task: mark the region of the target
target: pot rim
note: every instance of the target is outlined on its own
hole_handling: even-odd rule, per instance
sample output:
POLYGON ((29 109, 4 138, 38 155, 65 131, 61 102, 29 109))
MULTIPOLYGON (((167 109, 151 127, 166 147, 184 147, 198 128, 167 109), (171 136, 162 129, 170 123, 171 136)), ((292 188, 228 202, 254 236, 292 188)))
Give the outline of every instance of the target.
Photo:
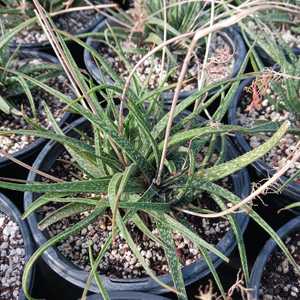
MULTIPOLYGON (((48 40, 40 43, 25 43, 19 44, 14 42, 10 44, 10 48, 14 49, 17 48, 21 49, 22 50, 39 50, 50 49, 51 47, 51 45, 48 40)), ((105 19, 105 16, 101 15, 103 14, 98 14, 98 16, 92 24, 85 29, 78 32, 76 35, 79 35, 87 33, 93 31, 96 26, 105 19)))

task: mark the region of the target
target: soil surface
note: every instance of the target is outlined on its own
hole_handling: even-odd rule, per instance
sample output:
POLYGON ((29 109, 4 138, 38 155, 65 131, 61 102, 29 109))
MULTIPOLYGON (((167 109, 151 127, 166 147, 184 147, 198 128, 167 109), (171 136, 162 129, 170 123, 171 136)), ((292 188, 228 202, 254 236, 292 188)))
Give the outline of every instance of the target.
MULTIPOLYGON (((92 224, 82 230, 79 234, 73 235, 63 242, 58 245, 58 249, 64 256, 82 269, 86 270, 90 270, 88 253, 88 241, 92 241, 92 249, 95 257, 112 231, 111 214, 108 210, 92 224)), ((121 235, 117 235, 114 243, 105 254, 99 267, 99 271, 108 276, 120 278, 137 278, 146 276, 145 272, 126 242, 121 235)), ((140 252, 153 271, 158 275, 166 274, 169 270, 166 258, 163 249, 157 242, 152 240, 141 232, 132 222, 128 222, 127 227, 133 238, 140 252)), ((204 219, 189 215, 185 215, 174 212, 176 216, 184 218, 197 233, 204 239, 210 243, 216 244, 223 238, 225 234, 230 228, 229 223, 226 219, 204 219)), ((177 250, 177 254, 182 265, 188 265, 194 262, 202 256, 196 246, 192 242, 175 231, 173 237, 177 250)), ((66 153, 59 158, 49 173, 64 180, 75 180, 83 176, 78 170, 73 162, 70 163, 70 156, 66 153)), ((80 214, 65 219, 50 226, 46 231, 51 236, 55 235, 86 217, 91 212, 87 211, 80 214)), ((217 211, 219 210, 217 206, 208 195, 198 193, 193 204, 197 207, 217 211)), ((140 214, 141 219, 143 220, 153 235, 160 239, 159 233, 155 225, 152 220, 144 214, 140 214)), ((50 214, 59 207, 55 204, 50 204, 42 208, 39 212, 41 218, 50 214)), ((224 180, 223 184, 229 186, 228 180, 224 180)), ((96 195, 87 195, 91 197, 96 195)))
MULTIPOLYGON (((179 76, 186 51, 183 51, 184 55, 179 54, 174 57, 178 61, 176 65, 169 63, 169 66, 165 65, 164 69, 161 68, 162 61, 161 54, 147 59, 136 71, 136 77, 151 90, 161 87, 165 87, 171 84, 174 86, 170 91, 174 91, 179 76)), ((223 35, 219 34, 215 34, 212 39, 210 48, 208 61, 205 67, 204 83, 209 84, 214 83, 229 77, 232 74, 234 62, 234 54, 232 48, 223 35)), ((132 67, 140 61, 147 52, 153 47, 149 45, 138 45, 130 40, 122 43, 122 50, 124 53, 126 60, 117 55, 115 51, 109 46, 101 44, 98 45, 98 51, 121 77, 125 80, 128 76, 132 67), (131 66, 128 67, 127 63, 131 66)), ((205 51, 201 46, 196 49, 196 55, 193 55, 183 85, 182 91, 190 91, 196 89, 198 85, 198 77, 200 78, 201 72, 203 68, 203 63, 205 51)), ((175 55, 178 49, 172 49, 172 55, 175 55)))
MULTIPOLYGON (((265 267, 260 288, 261 300, 295 300, 300 298, 300 277, 295 270, 281 250, 276 249, 272 254, 267 263, 265 267)), ((296 232, 286 239, 285 242, 290 252, 293 256, 295 260, 298 265, 300 264, 300 233, 296 232)))
POLYGON ((24 243, 19 226, 12 220, 7 216, 0 212, 0 275, 0 300, 18 300, 21 286, 21 279, 25 262, 25 252, 24 243))
MULTIPOLYGON (((261 17, 262 21, 266 23, 271 28, 256 25, 253 21, 250 21, 246 24, 259 34, 262 32, 267 35, 271 35, 278 39, 282 39, 289 47, 294 48, 300 48, 300 20, 299 16, 292 14, 285 14, 285 17, 281 18, 284 20, 288 20, 285 22, 277 22, 271 23, 273 24, 268 23, 268 19, 264 19, 264 17, 261 17)), ((277 19, 280 19, 280 13, 277 12, 277 19)))

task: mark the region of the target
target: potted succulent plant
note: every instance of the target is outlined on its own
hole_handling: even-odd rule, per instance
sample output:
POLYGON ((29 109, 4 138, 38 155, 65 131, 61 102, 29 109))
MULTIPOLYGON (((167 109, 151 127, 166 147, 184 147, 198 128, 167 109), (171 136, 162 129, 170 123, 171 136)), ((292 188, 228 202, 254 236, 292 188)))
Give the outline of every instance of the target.
MULTIPOLYGON (((250 299, 256 300, 263 299, 298 299, 300 296, 300 284, 299 273, 288 261, 285 255, 278 248, 274 240, 270 238, 264 246, 257 258, 253 267, 249 285, 250 299)), ((299 241, 300 217, 296 217, 288 222, 278 230, 277 234, 285 243, 297 262, 299 263, 299 241)))
MULTIPOLYGON (((288 48, 283 45, 271 40, 267 41, 263 39, 263 43, 273 59, 278 65, 271 69, 262 69, 259 75, 255 78, 248 79, 242 82, 231 102, 231 106, 228 113, 228 120, 230 124, 238 124, 246 127, 250 127, 259 124, 271 122, 276 122, 279 124, 287 120, 291 123, 291 131, 282 138, 279 144, 266 155, 263 159, 256 161, 253 165, 261 176, 265 177, 275 173, 275 171, 287 163, 290 158, 292 153, 298 149, 297 144, 299 140, 300 112, 300 106, 299 97, 300 86, 299 73, 300 75, 299 63, 300 59, 288 48)), ((300 190, 299 174, 300 166, 300 162, 296 162, 293 168, 290 169, 285 176, 280 179, 283 184, 280 190, 286 195, 285 202, 299 200, 300 190)), ((241 151, 246 152, 259 146, 270 135, 266 133, 250 137, 236 135, 235 140, 241 151)))
MULTIPOLYGON (((247 279, 247 270, 242 235, 246 216, 242 213, 228 217, 228 225, 232 232, 226 234, 215 247, 196 230, 211 223, 207 220, 195 221, 199 212, 224 209, 228 201, 235 205, 246 195, 241 193, 247 185, 238 171, 269 151, 280 139, 287 129, 286 123, 263 145, 240 157, 227 156, 230 149, 223 134, 236 132, 255 133, 258 128, 246 129, 239 126, 206 123, 201 123, 197 117, 204 108, 200 107, 196 113, 182 114, 188 104, 196 100, 203 91, 184 100, 178 105, 175 116, 175 124, 169 140, 168 153, 159 179, 159 157, 164 145, 163 132, 167 125, 169 116, 155 100, 161 93, 145 92, 144 99, 130 89, 126 94, 126 107, 121 110, 118 101, 125 83, 120 79, 113 85, 100 85, 84 91, 88 103, 75 101, 61 95, 61 101, 86 118, 85 128, 75 127, 70 138, 57 126, 49 111, 48 115, 55 132, 41 130, 29 131, 40 137, 50 138, 54 142, 47 145, 35 163, 34 168, 44 170, 41 177, 46 177, 45 181, 30 183, 37 178, 34 171, 30 173, 27 184, 0 182, 1 187, 27 192, 25 196, 26 211, 23 217, 28 217, 37 243, 41 245, 29 261, 23 276, 23 286, 29 298, 27 275, 35 261, 42 255, 52 268, 66 279, 82 287, 85 282, 84 294, 90 289, 94 291, 99 290, 103 297, 108 298, 106 289, 139 290, 159 292, 175 289, 181 299, 187 299, 184 285, 211 271, 223 295, 224 291, 215 268, 233 249, 235 235, 247 279), (163 271, 170 274, 159 275, 155 269, 156 261, 164 263, 163 271), (98 104, 97 91, 105 98, 107 105, 104 109, 98 104), (124 270, 125 263, 119 263, 120 255, 129 258, 128 271, 124 270), (121 278, 112 278, 97 274, 99 269, 103 272, 121 278), (225 179, 231 174, 233 185, 231 189, 225 179), (210 206, 201 206, 201 199, 209 199, 210 206), (152 248, 156 249, 154 264, 150 259, 152 248), (235 180, 242 180, 240 186, 242 190, 234 184, 235 180), (52 227, 46 236, 40 231, 52 227), (217 147, 218 134, 221 140, 221 147, 217 147), (72 254, 72 248, 84 250, 72 254), (135 280, 129 278, 144 276, 150 276, 135 280), (103 235, 96 232, 94 228, 99 228, 103 235), (215 154, 218 149, 220 154, 218 159, 215 154), (106 237, 101 242, 99 236, 106 237), (138 241, 146 241, 142 246, 138 241), (85 263, 88 259, 90 267, 85 263), (62 165, 55 165, 55 161, 62 165), (69 172, 64 171, 70 167, 69 172)), ((247 205, 248 214, 275 238, 274 231, 247 205)), ((84 80, 71 60, 70 65, 79 80, 84 80)), ((15 134, 28 135, 30 132, 14 130, 15 134)), ((46 85, 38 84, 49 92, 53 92, 46 85)), ((279 241, 280 246, 286 254, 285 246, 279 241)), ((218 232, 223 225, 210 231, 218 232)))
MULTIPOLYGON (((20 213, 17 208, 13 205, 11 201, 2 194, 0 194, 0 239, 1 243, 0 248, 1 281, 0 298, 6 300, 24 300, 26 299, 22 290, 22 274, 26 263, 32 254, 34 249, 34 245, 32 241, 30 232, 25 221, 22 220, 20 213)), ((33 286, 34 276, 34 272, 29 273, 29 284, 30 290, 33 286)))
MULTIPOLYGON (((36 122, 38 122, 39 126, 48 127, 50 123, 45 114, 45 104, 54 114, 55 119, 62 125, 71 115, 64 110, 65 106, 53 96, 36 87, 32 84, 28 84, 18 73, 28 76, 34 76, 37 81, 47 83, 51 88, 56 89, 67 95, 74 96, 73 91, 56 58, 48 54, 31 50, 10 50, 6 43, 1 43, 0 52, 0 85, 1 89, 0 96, 0 110, 1 130, 20 129, 27 129, 34 128, 36 122)), ((25 138, 18 137, 12 134, 1 137, 0 148, 1 152, 0 157, 0 169, 8 166, 11 162, 6 154, 20 160, 24 160, 34 156, 45 140, 41 139, 37 139, 33 136, 25 138)), ((1 42, 6 39, 6 35, 2 35, 1 42)))
MULTIPOLYGON (((76 35, 87 33, 94 29, 97 24, 105 19, 105 12, 103 12, 103 8, 108 8, 117 6, 111 1, 96 1, 92 0, 88 2, 81 0, 65 0, 54 1, 44 0, 40 2, 49 14, 53 16, 56 27, 71 34, 76 35)), ((32 1, 15 0, 11 1, 3 0, 0 3, 0 15, 5 27, 11 29, 18 25, 22 26, 12 41, 12 46, 26 48, 41 48, 50 47, 47 37, 39 26, 35 17, 34 9, 34 5, 32 1), (26 27, 21 25, 25 23, 26 27)))
MULTIPOLYGON (((210 20, 211 14, 209 3, 193 1, 184 3, 158 0, 154 1, 138 1, 133 1, 133 8, 127 12, 115 14, 114 18, 105 20, 96 27, 92 36, 87 39, 87 44, 98 52, 100 56, 95 56, 89 50, 85 48, 84 58, 87 69, 97 82, 113 82, 113 74, 117 73, 121 78, 126 79, 134 65, 148 52, 154 47, 181 34, 188 34, 198 29, 210 20), (103 66, 102 59, 106 62, 109 68, 109 75, 103 66)), ((189 96, 201 86, 217 82, 237 75, 246 55, 245 46, 240 34, 232 27, 213 34, 210 39, 199 41, 191 59, 180 95, 180 99, 189 96)), ((188 42, 188 38, 187 41, 170 44, 143 62, 137 70, 136 79, 141 81, 147 88, 152 90, 173 84, 173 89, 165 91, 163 95, 166 101, 171 100, 185 55, 188 42)), ((217 4, 216 11, 220 11, 221 6, 217 4)))

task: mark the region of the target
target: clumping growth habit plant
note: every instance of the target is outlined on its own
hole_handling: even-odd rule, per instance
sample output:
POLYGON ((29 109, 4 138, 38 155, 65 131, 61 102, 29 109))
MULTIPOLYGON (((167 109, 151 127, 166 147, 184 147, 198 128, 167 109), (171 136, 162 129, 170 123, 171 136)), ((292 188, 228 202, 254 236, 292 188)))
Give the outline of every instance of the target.
MULTIPOLYGON (((169 122, 170 113, 161 103, 161 89, 150 91, 135 81, 124 94, 125 86, 124 81, 114 74, 114 85, 104 84, 96 86, 80 72, 61 36, 51 29, 50 22, 41 9, 38 5, 40 22, 51 37, 55 52, 60 53, 61 62, 78 96, 76 101, 30 76, 15 72, 28 83, 36 85, 58 98, 80 116, 84 117, 90 125, 90 133, 78 131, 81 139, 66 136, 56 123, 51 113, 47 110, 47 116, 52 123, 53 130, 38 129, 34 130, 26 130, 0 131, 1 135, 10 134, 33 135, 50 139, 62 144, 85 176, 74 181, 59 180, 53 183, 38 182, 23 184, 8 182, 0 182, 1 187, 15 190, 42 193, 25 212, 24 219, 44 205, 51 203, 61 203, 60 207, 40 222, 45 229, 63 218, 85 212, 85 218, 52 237, 33 254, 24 270, 23 279, 23 289, 28 299, 33 299, 29 294, 29 272, 35 262, 47 249, 88 226, 101 216, 109 214, 111 217, 112 229, 100 251, 94 256, 90 248, 91 271, 84 294, 94 278, 100 291, 105 300, 109 298, 97 271, 98 266, 114 240, 117 234, 121 234, 138 261, 150 277, 165 288, 177 293, 179 299, 187 299, 183 277, 181 271, 182 265, 177 255, 172 233, 178 233, 194 243, 209 267, 224 298, 225 294, 221 281, 208 253, 213 253, 225 261, 229 261, 225 255, 198 235, 188 224, 183 216, 191 214, 196 215, 202 210, 192 204, 200 193, 205 193, 222 209, 226 208, 226 203, 237 204, 241 199, 229 190, 220 185, 219 181, 243 168, 267 153, 287 131, 290 126, 285 122, 280 127, 269 124, 248 129, 240 126, 224 125, 220 122, 224 115, 232 94, 231 88, 227 93, 214 117, 215 122, 198 120, 200 113, 220 95, 225 93, 226 81, 224 87, 194 111, 186 114, 186 109, 210 89, 221 84, 217 84, 202 89, 184 100, 175 107, 175 121, 171 129, 161 175, 159 171, 164 143, 164 134, 169 122), (161 246, 167 258, 169 270, 175 287, 166 286, 149 267, 127 227, 130 222, 136 225, 143 234, 161 246), (254 134, 266 130, 275 132, 264 144, 248 153, 227 161, 225 159, 227 134, 236 133, 254 134), (211 160, 218 140, 222 141, 218 160, 211 160), (160 236, 154 236, 149 227, 149 219, 151 224, 157 228, 160 236), (199 152, 204 155, 203 161, 198 159, 199 152), (100 105, 105 100, 106 106, 100 105)), ((247 214, 273 237, 295 267, 298 267, 284 244, 266 223, 250 206, 246 204, 247 214)), ((228 219, 237 241, 246 282, 249 278, 245 248, 241 232, 234 217, 229 215, 228 219)), ((78 43, 88 48, 85 44, 76 39, 78 43)))

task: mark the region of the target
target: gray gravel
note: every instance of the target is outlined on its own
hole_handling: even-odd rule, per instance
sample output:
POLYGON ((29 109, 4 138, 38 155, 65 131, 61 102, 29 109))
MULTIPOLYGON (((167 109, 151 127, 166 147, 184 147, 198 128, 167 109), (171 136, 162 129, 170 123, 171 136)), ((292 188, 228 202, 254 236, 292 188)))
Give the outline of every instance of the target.
MULTIPOLYGON (((297 271, 290 263, 287 258, 282 251, 277 248, 272 254, 269 258, 263 273, 262 278, 260 289, 261 300, 296 300, 300 299, 300 277, 297 271)), ((296 232, 286 239, 285 238, 285 243, 298 265, 300 261, 300 236, 299 232, 296 232)))
POLYGON ((25 262, 25 253, 24 242, 18 225, 7 216, 1 213, 0 214, 0 281, 0 300, 18 300, 21 286, 21 279, 25 262))
MULTIPOLYGON (((92 26, 99 16, 99 14, 96 10, 90 9, 92 10, 85 10, 74 12, 72 12, 58 16, 53 19, 56 26, 60 29, 74 35, 86 30, 91 26, 92 26)), ((17 35, 15 37, 13 41, 18 44, 30 44, 47 42, 48 40, 46 35, 43 31, 41 27, 36 25, 34 27, 23 30, 17 35)), ((82 0, 82 6, 88 5, 82 0)), ((91 0, 92 3, 93 1, 96 5, 100 2, 91 0)))
MULTIPOLYGON (((275 26, 276 24, 269 29, 267 27, 267 29, 261 26, 256 25, 256 23, 252 21, 248 21, 250 22, 247 22, 247 26, 251 28, 254 32, 255 30, 258 35, 262 33, 262 32, 268 36, 272 35, 275 38, 279 40, 283 40, 289 47, 293 48, 298 47, 296 48, 300 48, 300 34, 293 31, 292 30, 290 25, 286 23, 285 23, 275 26)), ((297 21, 299 25, 300 19, 295 17, 291 16, 291 21, 293 20, 294 24, 293 25, 294 27, 297 21)))

